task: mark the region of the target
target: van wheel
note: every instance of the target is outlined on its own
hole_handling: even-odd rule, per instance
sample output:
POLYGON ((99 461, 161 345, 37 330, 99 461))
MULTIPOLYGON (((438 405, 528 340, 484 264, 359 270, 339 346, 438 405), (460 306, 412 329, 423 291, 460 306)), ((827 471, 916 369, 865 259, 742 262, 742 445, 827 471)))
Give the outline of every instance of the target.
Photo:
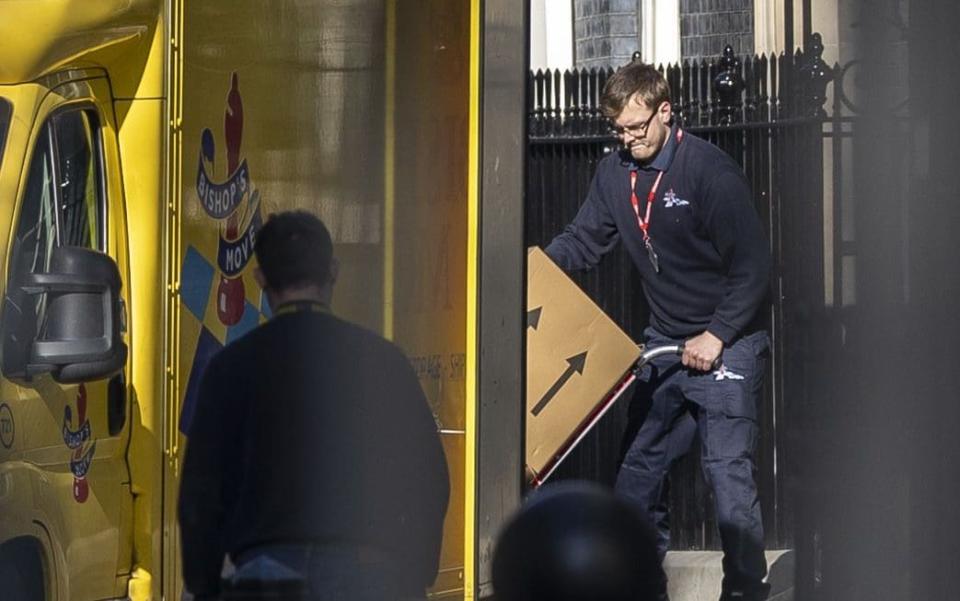
POLYGON ((6 601, 45 601, 42 566, 34 553, 18 556, 13 553, 8 552, 0 554, 0 581, 3 591, 2 598, 6 601))

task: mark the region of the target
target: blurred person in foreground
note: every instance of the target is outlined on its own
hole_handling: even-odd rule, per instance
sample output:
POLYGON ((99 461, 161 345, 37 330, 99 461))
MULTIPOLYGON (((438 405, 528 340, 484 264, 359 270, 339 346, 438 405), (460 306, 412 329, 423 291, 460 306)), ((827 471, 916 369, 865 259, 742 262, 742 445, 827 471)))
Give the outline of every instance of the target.
POLYGON ((296 584, 305 599, 365 601, 420 599, 437 574, 443 520, 449 497, 448 471, 436 426, 412 366, 398 348, 377 335, 335 317, 329 309, 338 268, 328 230, 318 218, 302 211, 273 214, 256 237, 256 279, 266 293, 273 315, 269 321, 220 351, 210 362, 204 374, 184 460, 179 507, 185 587, 198 599, 219 598, 225 555, 237 566, 229 585, 241 591, 249 582, 269 589, 271 581, 296 584))
POLYGON ((755 478, 754 454, 758 435, 757 410, 770 342, 761 308, 768 298, 771 261, 769 247, 743 170, 722 150, 673 124, 669 85, 655 68, 634 60, 607 79, 601 99, 601 110, 612 123, 623 148, 599 162, 588 195, 572 223, 547 246, 546 253, 564 270, 590 269, 621 240, 640 276, 651 320, 643 335, 646 347, 684 343, 683 358, 661 357, 651 362, 640 375, 625 442, 625 454, 616 479, 615 492, 650 514, 657 525, 661 559, 668 549, 667 478, 672 463, 689 450, 695 425, 701 441, 703 473, 714 494, 716 513, 724 553, 721 601, 762 601, 768 594, 763 530, 755 478))
POLYGON ((636 508, 597 485, 583 482, 565 482, 536 491, 515 517, 510 520, 498 538, 494 554, 492 573, 496 601, 656 601, 665 581, 657 552, 656 535, 648 519, 636 508))

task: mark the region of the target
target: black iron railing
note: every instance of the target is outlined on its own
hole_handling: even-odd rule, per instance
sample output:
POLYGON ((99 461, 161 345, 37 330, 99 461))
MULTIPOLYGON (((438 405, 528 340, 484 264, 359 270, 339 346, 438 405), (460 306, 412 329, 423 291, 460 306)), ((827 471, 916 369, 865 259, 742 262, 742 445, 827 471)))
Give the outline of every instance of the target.
MULTIPOLYGON (((683 63, 658 68, 670 85, 674 116, 678 123, 690 129, 741 124, 779 122, 797 119, 825 118, 826 87, 832 81, 834 70, 823 61, 820 34, 814 34, 808 51, 797 50, 795 54, 765 55, 741 58, 734 55, 731 47, 727 47, 721 57, 715 60, 683 63)), ((570 70, 539 70, 528 75, 529 139, 531 143, 563 143, 571 139, 595 138, 612 140, 609 123, 599 111, 601 91, 614 69, 574 69, 570 70)))

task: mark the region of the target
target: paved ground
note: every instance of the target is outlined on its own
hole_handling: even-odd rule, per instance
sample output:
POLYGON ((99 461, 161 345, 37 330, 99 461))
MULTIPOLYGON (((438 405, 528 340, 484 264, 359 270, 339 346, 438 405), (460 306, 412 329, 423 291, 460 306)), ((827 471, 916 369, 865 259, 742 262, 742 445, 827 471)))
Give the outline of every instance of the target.
MULTIPOLYGON (((683 552, 668 552, 665 565, 669 580, 669 593, 671 601, 715 601, 719 598, 722 578, 722 552, 685 551, 683 552)), ((769 569, 768 581, 772 584, 769 601, 793 601, 794 554, 790 549, 766 552, 769 569)))

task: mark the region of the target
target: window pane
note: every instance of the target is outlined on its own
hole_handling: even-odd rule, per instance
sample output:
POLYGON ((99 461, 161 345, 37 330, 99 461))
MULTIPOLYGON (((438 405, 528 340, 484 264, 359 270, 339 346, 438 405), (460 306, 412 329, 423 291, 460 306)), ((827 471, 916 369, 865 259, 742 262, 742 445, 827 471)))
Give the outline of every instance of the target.
POLYGON ((9 122, 11 109, 9 103, 4 99, 0 97, 0 160, 2 160, 2 154, 5 144, 5 140, 9 122))
POLYGON ((97 126, 91 113, 84 111, 73 111, 58 115, 53 121, 57 148, 58 172, 60 191, 61 223, 61 244, 67 246, 77 246, 101 250, 102 246, 99 234, 102 217, 101 182, 99 175, 99 145, 96 137, 97 126))
MULTIPOLYGON (((56 238, 56 226, 54 210, 53 169, 53 157, 51 149, 49 128, 45 128, 38 139, 33 155, 19 219, 16 237, 14 242, 11 269, 11 283, 16 282, 26 274, 44 272, 49 270, 50 261, 56 238)), ((46 294, 22 297, 21 301, 25 305, 23 309, 25 321, 35 317, 35 331, 39 331, 46 294)))
POLYGON ((14 249, 15 272, 24 273, 44 272, 48 270, 51 252, 55 242, 55 221, 53 209, 53 181, 52 158, 48 132, 44 130, 37 143, 31 165, 24 197, 14 249))

